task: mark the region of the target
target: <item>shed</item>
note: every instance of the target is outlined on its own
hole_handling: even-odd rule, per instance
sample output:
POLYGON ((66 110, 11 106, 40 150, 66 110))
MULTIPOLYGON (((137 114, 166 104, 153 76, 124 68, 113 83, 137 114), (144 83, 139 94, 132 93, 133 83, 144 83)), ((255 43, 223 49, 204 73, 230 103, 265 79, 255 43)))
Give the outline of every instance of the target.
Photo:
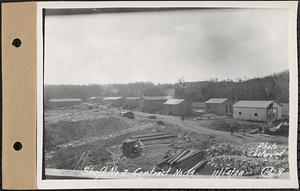
POLYGON ((55 108, 68 106, 75 105, 80 105, 81 103, 81 99, 77 98, 62 98, 60 99, 49 99, 49 103, 48 103, 50 107, 51 108, 55 108))
POLYGON ((183 99, 169 99, 163 103, 164 107, 164 112, 169 115, 173 115, 180 116, 184 115, 190 112, 191 108, 191 104, 185 100, 183 99))
POLYGON ((126 97, 125 102, 125 107, 129 109, 138 108, 139 106, 139 102, 141 98, 142 97, 126 97))
POLYGON ((103 98, 103 100, 104 104, 111 105, 109 106, 122 107, 124 104, 124 98, 122 97, 107 97, 103 98))
POLYGON ((255 101, 241 100, 236 103, 232 106, 233 108, 233 118, 236 119, 246 120, 255 121, 261 121, 265 122, 269 121, 278 120, 282 118, 282 110, 283 106, 279 103, 275 101, 255 101))
POLYGON ((102 102, 102 98, 100 97, 93 96, 93 97, 88 98, 87 102, 88 100, 88 102, 97 103, 101 103, 102 102))
POLYGON ((232 106, 233 102, 227 98, 209 98, 205 103, 205 107, 207 112, 209 113, 213 113, 223 115, 228 114, 226 115, 232 114, 232 106))
POLYGON ((279 103, 283 106, 282 111, 282 116, 287 117, 289 116, 289 103, 279 103))
POLYGON ((164 108, 164 107, 163 103, 172 97, 166 96, 145 96, 140 99, 139 104, 140 111, 145 112, 149 112, 149 113, 158 111, 162 111, 164 108))

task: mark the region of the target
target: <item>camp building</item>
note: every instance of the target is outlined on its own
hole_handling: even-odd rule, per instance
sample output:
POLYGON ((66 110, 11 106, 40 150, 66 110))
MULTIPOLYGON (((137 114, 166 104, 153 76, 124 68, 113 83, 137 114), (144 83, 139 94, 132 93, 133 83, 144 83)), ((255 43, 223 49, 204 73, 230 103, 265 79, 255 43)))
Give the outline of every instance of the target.
POLYGON ((124 98, 122 97, 107 97, 103 98, 104 105, 105 104, 111 106, 118 107, 122 107, 124 103, 124 98))
POLYGON ((266 122, 269 121, 278 120, 282 118, 282 110, 283 106, 279 103, 275 101, 252 101, 242 100, 237 102, 232 106, 233 108, 233 118, 236 119, 244 120, 257 121, 262 121, 266 122))
POLYGON ((283 106, 282 109, 282 116, 284 117, 288 117, 289 115, 289 103, 279 103, 283 106))
POLYGON ((228 114, 228 115, 232 113, 232 106, 233 102, 227 98, 210 98, 205 102, 206 112, 211 113, 213 113, 223 115, 228 114))
POLYGON ((174 115, 179 116, 184 115, 190 112, 191 108, 191 107, 190 103, 183 99, 169 99, 163 103, 164 107, 164 112, 169 115, 174 115))
POLYGON ((125 102, 125 107, 129 109, 138 108, 139 106, 139 102, 141 98, 142 97, 126 97, 125 102))
POLYGON ((103 98, 94 96, 87 99, 89 100, 86 101, 93 103, 101 103, 102 101, 102 99, 103 98))
POLYGON ((171 98, 172 97, 166 96, 144 96, 143 98, 142 96, 139 102, 139 107, 140 111, 145 112, 149 112, 149 113, 157 111, 161 111, 165 108, 164 107, 163 103, 167 101, 167 100, 171 98))
POLYGON ((48 104, 50 108, 64 107, 67 106, 76 105, 80 105, 81 103, 81 99, 77 98, 63 98, 59 99, 49 99, 49 100, 48 104))

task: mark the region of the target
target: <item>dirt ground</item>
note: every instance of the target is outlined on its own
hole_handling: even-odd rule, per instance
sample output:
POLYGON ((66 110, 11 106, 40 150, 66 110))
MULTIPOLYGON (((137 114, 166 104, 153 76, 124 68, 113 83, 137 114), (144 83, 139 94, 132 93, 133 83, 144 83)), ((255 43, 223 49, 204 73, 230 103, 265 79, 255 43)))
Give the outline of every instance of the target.
MULTIPOLYGON (((162 115, 157 114, 155 119, 149 119, 150 114, 134 111, 135 119, 130 119, 120 115, 120 110, 116 108, 109 108, 101 105, 93 104, 84 104, 76 106, 45 110, 44 134, 45 164, 46 168, 69 169, 82 169, 87 166, 92 167, 97 170, 105 166, 118 166, 119 170, 128 169, 130 172, 137 168, 141 167, 145 170, 150 170, 161 161, 165 158, 185 149, 191 149, 206 150, 212 160, 208 163, 216 166, 222 167, 222 160, 219 156, 225 156, 226 154, 222 145, 229 145, 230 149, 238 151, 232 155, 237 156, 238 159, 234 159, 242 164, 245 159, 243 154, 238 152, 247 149, 254 149, 261 143, 275 143, 281 148, 288 148, 288 138, 283 136, 274 136, 263 134, 249 134, 254 129, 259 127, 260 123, 243 121, 234 121, 231 117, 223 116, 213 116, 208 119, 196 120, 195 116, 187 117, 183 120, 178 116, 162 115), (151 133, 162 133, 170 135, 177 135, 176 139, 161 141, 156 141, 144 147, 140 156, 133 158, 127 158, 123 156, 121 148, 122 142, 134 135, 150 134, 151 133), (246 135, 239 131, 239 134, 231 135, 229 128, 231 123, 237 123, 245 129, 246 135), (219 150, 212 152, 209 151, 216 148, 221 150, 218 156, 214 156, 219 150), (157 121, 162 121, 164 125, 158 125, 157 121)), ((207 165, 204 169, 199 172, 199 174, 211 174, 212 170, 211 165, 207 165)), ((285 165, 288 171, 287 161, 288 156, 284 155, 277 162, 285 165)), ((258 163, 259 159, 254 159, 253 163, 258 163)), ((252 174, 256 173, 255 168, 252 174)))

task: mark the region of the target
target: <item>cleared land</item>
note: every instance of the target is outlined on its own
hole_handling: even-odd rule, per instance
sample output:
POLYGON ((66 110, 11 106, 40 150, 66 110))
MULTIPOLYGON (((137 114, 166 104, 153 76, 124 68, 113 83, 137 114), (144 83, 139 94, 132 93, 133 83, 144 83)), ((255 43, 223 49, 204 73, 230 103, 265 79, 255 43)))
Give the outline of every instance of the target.
POLYGON ((273 136, 265 134, 250 134, 253 129, 258 128, 261 124, 256 122, 236 121, 240 127, 244 127, 246 133, 244 136, 240 129, 240 134, 231 135, 229 130, 230 124, 235 123, 231 117, 211 115, 209 119, 195 120, 195 116, 186 117, 184 121, 179 117, 175 116, 156 114, 156 119, 150 119, 151 114, 134 111, 135 119, 130 119, 120 115, 120 110, 96 104, 82 104, 82 105, 53 109, 45 109, 45 115, 44 134, 45 162, 46 168, 63 169, 71 169, 81 170, 86 167, 91 167, 95 170, 99 170, 104 166, 112 167, 117 166, 120 171, 127 169, 131 172, 138 168, 142 168, 142 170, 150 170, 160 162, 185 150, 205 151, 208 162, 196 173, 202 175, 212 175, 214 170, 224 168, 229 165, 231 165, 247 171, 247 175, 259 175, 261 170, 264 166, 271 165, 275 168, 284 168, 284 172, 288 172, 288 158, 287 154, 288 142, 288 138, 283 136, 273 136), (159 134, 157 133, 177 136, 172 138, 152 140, 143 142, 143 148, 140 156, 133 158, 128 158, 123 156, 121 148, 123 141, 133 137, 149 134, 159 134), (276 142, 276 150, 285 152, 280 156, 271 158, 250 157, 248 152, 255 151, 258 145, 267 142, 271 145, 276 142), (159 125, 158 121, 164 123, 159 125))

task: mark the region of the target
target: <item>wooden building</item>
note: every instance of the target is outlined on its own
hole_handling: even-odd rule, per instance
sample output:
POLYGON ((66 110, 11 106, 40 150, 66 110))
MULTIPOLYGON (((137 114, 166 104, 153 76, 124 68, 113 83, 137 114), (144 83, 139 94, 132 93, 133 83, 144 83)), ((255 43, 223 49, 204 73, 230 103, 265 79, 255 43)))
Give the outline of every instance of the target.
POLYGON ((50 108, 54 108, 63 107, 74 105, 80 105, 81 103, 81 99, 77 98, 62 98, 60 99, 49 99, 48 105, 50 108))
POLYGON ((233 102, 227 98, 211 98, 205 102, 206 112, 211 113, 213 113, 223 115, 231 115, 232 113, 232 106, 233 102))
POLYGON ((244 120, 257 121, 261 121, 265 122, 269 121, 278 120, 282 118, 282 110, 283 106, 279 103, 275 101, 252 101, 242 100, 240 101, 239 101, 233 105, 233 118, 236 119, 244 120))
POLYGON ((282 116, 284 117, 288 117, 289 115, 289 103, 279 103, 283 106, 282 111, 282 116))
POLYGON ((164 107, 164 112, 169 115, 173 115, 180 116, 185 115, 189 113, 191 109, 191 104, 185 100, 183 99, 169 99, 163 103, 164 107))
POLYGON ((124 106, 124 103, 125 101, 123 97, 106 97, 104 98, 103 99, 103 103, 109 106, 120 107, 124 106))
POLYGON ((93 96, 93 97, 88 98, 88 100, 86 101, 93 103, 102 103, 103 101, 104 100, 100 97, 93 96))
POLYGON ((140 111, 145 112, 150 112, 148 113, 159 111, 163 111, 164 107, 163 103, 172 97, 166 96, 144 96, 143 98, 142 96, 139 102, 139 107, 140 111))
POLYGON ((140 107, 139 106, 139 102, 141 98, 142 97, 126 97, 125 102, 125 108, 131 109, 136 108, 140 107))

